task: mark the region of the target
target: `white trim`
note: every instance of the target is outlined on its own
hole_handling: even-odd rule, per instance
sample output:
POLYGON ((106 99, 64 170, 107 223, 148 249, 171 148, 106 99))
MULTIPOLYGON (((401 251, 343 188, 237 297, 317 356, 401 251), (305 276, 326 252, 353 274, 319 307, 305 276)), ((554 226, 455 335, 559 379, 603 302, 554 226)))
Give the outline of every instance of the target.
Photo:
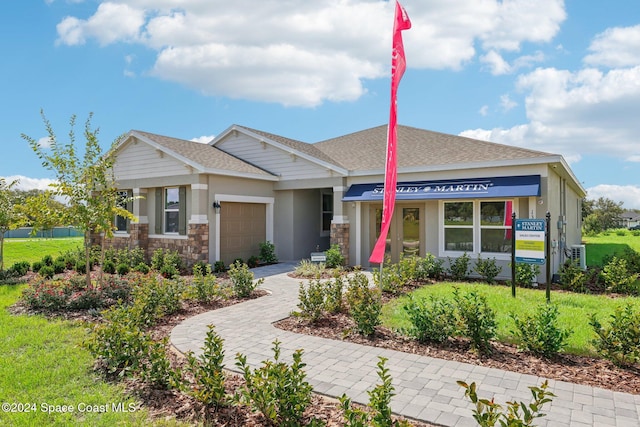
POLYGON ((362 222, 362 205, 360 202, 356 202, 356 211, 355 215, 356 221, 356 227, 355 231, 356 237, 355 244, 356 242, 356 258, 355 256, 356 265, 362 265, 361 259, 362 233, 363 220, 362 222))
POLYGON ((149 239, 164 239, 183 240, 187 240, 189 236, 185 235, 180 235, 176 233, 174 234, 152 234, 148 235, 149 239))
POLYGON ((194 190, 208 190, 208 184, 197 183, 193 183, 192 185, 191 183, 191 189, 194 190))
POLYGON ((333 224, 349 224, 349 221, 348 216, 342 215, 336 215, 338 216, 333 216, 333 218, 331 222, 333 224))
POLYGON ((115 238, 126 238, 130 237, 130 233, 125 231, 114 231, 113 236, 115 238))
POLYGON ((207 224, 209 223, 207 215, 198 215, 192 214, 188 222, 188 224, 207 224))
MULTIPOLYGON (((274 231, 274 197, 249 196, 225 194, 214 194, 214 200, 221 202, 252 203, 266 204, 266 217, 265 221, 266 229, 265 236, 266 240, 273 243, 274 231)), ((215 216, 215 254, 214 261, 220 261, 220 215, 218 212, 215 216)))
POLYGON ((149 224, 149 221, 148 216, 139 216, 138 218, 137 216, 137 221, 132 221, 132 223, 143 224, 149 224))
POLYGON ((344 186, 334 186, 333 189, 334 192, 343 192, 343 193, 347 191, 348 187, 344 186))
POLYGON ((147 194, 148 191, 147 188, 133 188, 132 191, 133 195, 147 194))

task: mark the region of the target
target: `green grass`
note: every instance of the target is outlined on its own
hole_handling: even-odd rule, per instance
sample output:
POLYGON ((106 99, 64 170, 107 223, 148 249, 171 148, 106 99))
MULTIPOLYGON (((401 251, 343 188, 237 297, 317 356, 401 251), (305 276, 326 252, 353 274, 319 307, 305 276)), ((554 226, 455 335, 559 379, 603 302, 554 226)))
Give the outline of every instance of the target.
POLYGON ((640 233, 634 232, 627 230, 612 230, 605 233, 601 233, 596 236, 583 236, 583 240, 586 245, 586 262, 588 266, 602 266, 603 260, 606 256, 612 255, 616 253, 623 253, 626 248, 630 248, 640 253, 640 233), (622 236, 617 234, 617 232, 624 233, 622 236))
POLYGON ((12 238, 4 240, 4 264, 5 268, 11 267, 15 262, 26 261, 30 263, 41 260, 43 256, 48 254, 53 256, 54 258, 64 252, 81 247, 83 246, 83 237, 69 237, 65 238, 32 238, 26 239, 12 238))
MULTIPOLYGON (((596 336, 588 322, 590 314, 595 313, 601 321, 607 323, 610 315, 616 306, 630 301, 635 304, 636 309, 640 310, 640 298, 631 297, 614 299, 606 296, 553 292, 551 296, 551 302, 557 304, 559 309, 559 315, 558 322, 561 327, 573 331, 568 340, 564 352, 581 355, 595 355, 591 342, 596 336)), ((539 290, 517 288, 517 298, 511 297, 511 287, 471 283, 457 283, 443 282, 421 288, 413 293, 415 297, 422 298, 431 295, 442 297, 452 300, 453 289, 455 285, 465 292, 475 290, 479 293, 485 295, 491 308, 495 311, 498 325, 497 332, 497 339, 504 342, 514 342, 514 336, 511 332, 515 327, 509 315, 515 313, 520 316, 533 313, 538 305, 545 303, 545 291, 539 290)), ((383 307, 383 324, 393 329, 409 326, 408 319, 402 307, 406 297, 394 300, 383 307)))
POLYGON ((18 300, 24 286, 0 286, 0 386, 2 403, 11 403, 35 405, 35 411, 19 413, 0 411, 0 425, 13 426, 67 426, 71 425, 102 426, 142 426, 151 425, 147 411, 138 409, 132 412, 115 412, 112 405, 122 403, 127 409, 129 404, 136 404, 135 400, 125 394, 123 387, 103 381, 92 370, 92 356, 80 345, 86 334, 85 328, 78 323, 60 320, 50 321, 41 316, 11 315, 6 308, 18 300), (74 409, 74 413, 45 413, 43 405, 65 405, 74 409), (106 405, 103 412, 79 412, 82 405, 106 405))

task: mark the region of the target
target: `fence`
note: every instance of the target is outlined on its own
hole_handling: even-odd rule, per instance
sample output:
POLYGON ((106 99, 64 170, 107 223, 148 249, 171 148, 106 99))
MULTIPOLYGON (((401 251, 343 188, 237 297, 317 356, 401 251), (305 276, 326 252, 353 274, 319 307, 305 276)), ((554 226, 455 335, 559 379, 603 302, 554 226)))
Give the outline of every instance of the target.
POLYGON ((44 238, 78 237, 83 236, 83 233, 75 227, 55 227, 52 229, 38 231, 33 235, 31 235, 33 229, 30 227, 21 227, 21 228, 10 230, 5 234, 5 238, 31 238, 35 237, 44 238))

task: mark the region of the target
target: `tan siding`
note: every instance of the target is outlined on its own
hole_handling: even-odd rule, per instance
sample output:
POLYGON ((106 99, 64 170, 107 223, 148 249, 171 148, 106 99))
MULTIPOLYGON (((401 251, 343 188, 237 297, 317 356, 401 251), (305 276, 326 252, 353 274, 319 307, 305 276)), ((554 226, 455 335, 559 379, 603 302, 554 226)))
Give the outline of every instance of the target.
POLYGON ((179 162, 167 155, 160 157, 158 151, 145 143, 140 142, 136 144, 132 142, 119 151, 114 167, 115 176, 120 180, 160 177, 176 175, 183 175, 188 171, 183 163, 179 162))
POLYGON ((236 137, 232 136, 216 144, 218 148, 272 173, 279 175, 284 179, 294 179, 323 178, 330 175, 329 171, 325 168, 285 151, 241 134, 236 137))

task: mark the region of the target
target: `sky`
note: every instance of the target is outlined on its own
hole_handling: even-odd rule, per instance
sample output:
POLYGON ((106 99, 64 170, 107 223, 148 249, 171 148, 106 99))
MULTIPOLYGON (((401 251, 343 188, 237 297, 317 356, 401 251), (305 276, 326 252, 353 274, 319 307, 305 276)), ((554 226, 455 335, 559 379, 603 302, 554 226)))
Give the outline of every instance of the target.
MULTIPOLYGON (((41 110, 52 126, 60 143, 68 142, 71 116, 76 116, 77 145, 84 146, 82 132, 89 113, 105 150, 121 135, 134 129, 205 143, 235 123, 311 143, 386 124, 389 114, 391 45, 394 2, 376 0, 23 0, 4 2, 0 22, 3 63, 0 69, 0 145, 0 177, 20 180, 19 188, 46 188, 55 174, 44 168, 22 134, 48 144, 41 110)), ((407 68, 398 92, 398 122, 404 125, 491 141, 563 155, 590 198, 607 197, 630 209, 640 209, 640 4, 636 0, 402 0, 413 27, 403 32, 407 68)))

